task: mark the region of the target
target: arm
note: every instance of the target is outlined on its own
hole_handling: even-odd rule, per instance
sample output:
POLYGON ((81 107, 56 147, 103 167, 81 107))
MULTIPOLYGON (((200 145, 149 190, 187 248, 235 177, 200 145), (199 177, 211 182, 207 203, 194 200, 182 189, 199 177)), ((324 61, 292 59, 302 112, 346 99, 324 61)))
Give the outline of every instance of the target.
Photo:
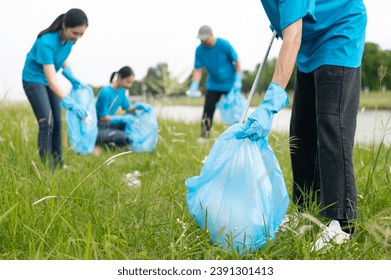
POLYGON ((87 111, 74 101, 59 85, 57 81, 55 68, 53 64, 49 64, 47 65, 43 65, 43 70, 49 87, 57 97, 61 100, 60 105, 68 110, 69 110, 75 113, 80 119, 85 120, 88 116, 88 115, 87 111))
POLYGON ((283 42, 280 50, 271 84, 269 86, 265 94, 263 102, 258 107, 249 117, 243 125, 240 131, 236 135, 237 138, 245 138, 249 137, 252 141, 257 141, 268 136, 272 126, 274 115, 282 109, 289 103, 289 99, 285 89, 293 72, 298 52, 301 44, 302 24, 302 19, 299 20, 290 25, 283 30, 283 42))
POLYGON ((73 87, 74 87, 87 86, 81 82, 78 78, 76 78, 68 62, 66 60, 63 64, 62 69, 63 67, 62 74, 63 76, 70 81, 73 87))
POLYGON ((233 90, 236 90, 240 92, 242 88, 242 80, 241 65, 239 59, 237 59, 235 63, 235 70, 234 81, 233 90))
POLYGON ((236 60, 235 67, 235 71, 236 73, 240 73, 241 71, 241 64, 239 60, 240 59, 236 60))
POLYGON ((103 122, 110 122, 111 118, 111 116, 109 115, 101 117, 98 119, 103 122))
POLYGON ((189 97, 196 98, 201 96, 201 94, 198 90, 202 76, 202 67, 200 68, 196 68, 193 70, 192 81, 189 89, 186 93, 189 97))
POLYGON ((57 81, 55 68, 54 65, 50 64, 51 65, 44 65, 43 68, 46 79, 48 83, 49 88, 53 91, 55 95, 61 99, 67 95, 64 90, 61 89, 57 81))
POLYGON ((65 60, 62 67, 64 69, 68 67, 70 67, 69 62, 66 60, 65 60))
POLYGON ((293 72, 295 65, 298 52, 300 48, 301 43, 302 31, 302 19, 298 20, 287 27, 282 31, 283 37, 283 41, 278 57, 272 81, 280 86, 285 89, 293 72))
POLYGON ((198 82, 199 84, 202 78, 202 68, 197 68, 199 69, 194 69, 193 73, 192 80, 198 82))

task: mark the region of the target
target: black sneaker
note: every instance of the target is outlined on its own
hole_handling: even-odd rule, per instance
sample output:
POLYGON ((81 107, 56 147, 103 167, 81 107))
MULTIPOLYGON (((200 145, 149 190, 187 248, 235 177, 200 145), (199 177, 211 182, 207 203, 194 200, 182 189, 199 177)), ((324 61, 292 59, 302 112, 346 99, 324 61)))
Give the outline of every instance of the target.
POLYGON ((201 137, 205 138, 209 138, 210 137, 210 133, 211 125, 210 118, 207 117, 202 120, 201 129, 201 137))

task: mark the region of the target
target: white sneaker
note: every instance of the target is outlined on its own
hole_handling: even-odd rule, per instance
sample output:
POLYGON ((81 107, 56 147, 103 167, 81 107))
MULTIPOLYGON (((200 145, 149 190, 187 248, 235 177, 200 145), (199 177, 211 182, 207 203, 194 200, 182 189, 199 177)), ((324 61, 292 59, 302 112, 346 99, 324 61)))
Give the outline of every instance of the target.
POLYGON ((350 234, 346 233, 347 232, 342 231, 340 224, 337 220, 332 220, 329 225, 329 226, 320 225, 323 230, 321 235, 316 241, 314 245, 311 250, 312 251, 318 251, 323 248, 327 246, 329 248, 334 244, 342 244, 346 242, 346 241, 350 239, 350 234))

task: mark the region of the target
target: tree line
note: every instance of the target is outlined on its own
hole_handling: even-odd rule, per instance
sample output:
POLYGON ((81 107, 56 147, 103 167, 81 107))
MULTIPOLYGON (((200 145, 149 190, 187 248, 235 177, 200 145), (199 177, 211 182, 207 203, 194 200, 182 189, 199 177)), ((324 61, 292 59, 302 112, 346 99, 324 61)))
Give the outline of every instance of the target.
MULTIPOLYGON (((130 95, 169 96, 183 95, 190 85, 192 77, 191 73, 184 81, 180 82, 178 78, 172 75, 169 71, 167 63, 159 63, 154 67, 150 67, 145 76, 140 80, 135 81, 132 87, 129 91, 130 95)), ((387 74, 388 67, 391 66, 391 50, 382 50, 378 44, 370 42, 366 42, 361 68, 362 74, 362 81, 361 86, 363 91, 379 91, 380 88, 391 90, 391 75, 387 74)), ((272 78, 276 62, 276 58, 272 58, 267 61, 265 65, 264 71, 257 87, 257 92, 261 93, 266 90, 272 78)), ((250 92, 254 79, 261 64, 257 64, 253 70, 243 70, 242 91, 246 93, 250 92)), ((205 92, 205 86, 207 74, 205 68, 200 85, 200 91, 205 92)), ((293 91, 294 81, 294 76, 293 74, 287 86, 287 91, 293 91)), ((101 88, 94 88, 95 94, 101 88)))

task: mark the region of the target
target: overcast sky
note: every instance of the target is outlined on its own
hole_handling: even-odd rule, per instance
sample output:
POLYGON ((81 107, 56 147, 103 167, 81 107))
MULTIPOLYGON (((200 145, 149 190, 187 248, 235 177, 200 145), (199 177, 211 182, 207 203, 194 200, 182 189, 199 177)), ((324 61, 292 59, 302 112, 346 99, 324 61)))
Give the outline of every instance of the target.
MULTIPOLYGON (((25 98, 21 85, 21 73, 26 55, 35 41, 38 32, 50 25, 57 16, 74 7, 84 9, 89 19, 89 27, 84 35, 73 48, 69 60, 76 75, 85 82, 94 85, 107 85, 111 73, 126 65, 132 66, 136 74, 136 80, 144 77, 148 68, 162 62, 168 63, 170 71, 179 78, 184 78, 192 71, 195 49, 200 42, 196 38, 199 27, 204 24, 210 25, 214 31, 215 36, 228 39, 236 50, 242 63, 242 68, 252 70, 262 59, 271 36, 268 20, 259 0, 131 0, 69 0, 65 1, 43 0, 15 0, 2 2, 0 12, 0 33, 1 37, 0 52, 0 100, 9 89, 8 97, 25 98)), ((379 44, 382 49, 391 49, 391 0, 364 0, 368 13, 367 40, 379 44)), ((277 56, 281 42, 277 41, 273 47, 270 56, 277 56)), ((66 87, 70 85, 59 75, 60 83, 66 87)))

